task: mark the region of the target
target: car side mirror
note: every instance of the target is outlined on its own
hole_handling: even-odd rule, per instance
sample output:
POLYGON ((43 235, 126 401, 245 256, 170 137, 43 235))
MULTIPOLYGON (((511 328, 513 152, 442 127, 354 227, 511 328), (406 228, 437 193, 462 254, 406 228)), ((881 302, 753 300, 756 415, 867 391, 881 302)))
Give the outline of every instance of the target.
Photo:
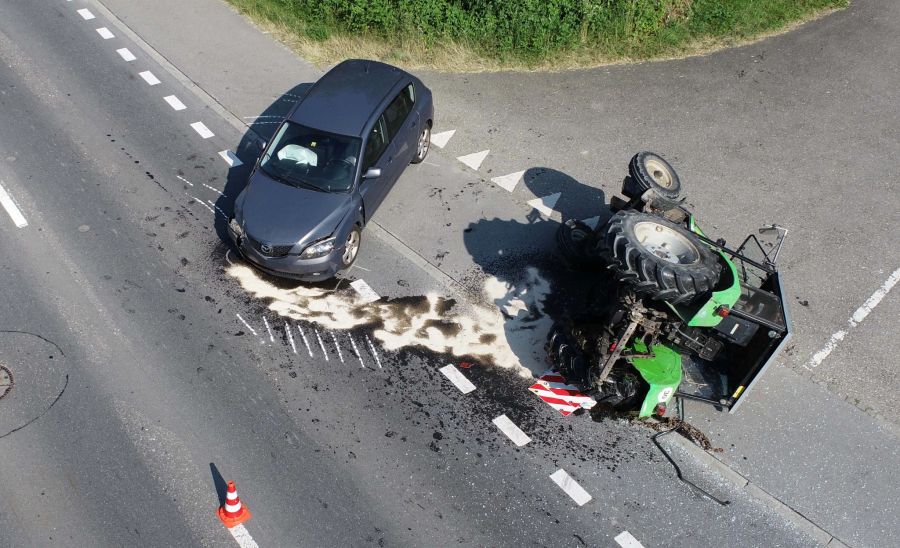
POLYGON ((381 176, 381 168, 369 168, 363 175, 362 179, 372 179, 377 178, 381 176))

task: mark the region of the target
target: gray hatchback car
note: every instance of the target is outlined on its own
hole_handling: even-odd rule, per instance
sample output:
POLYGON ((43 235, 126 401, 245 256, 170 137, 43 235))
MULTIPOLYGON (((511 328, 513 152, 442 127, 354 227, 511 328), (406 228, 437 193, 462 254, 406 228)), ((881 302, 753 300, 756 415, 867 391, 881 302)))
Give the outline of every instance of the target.
POLYGON ((234 217, 229 220, 228 231, 242 256, 261 270, 274 275, 309 281, 324 280, 351 266, 359 252, 362 228, 375 212, 408 164, 423 161, 429 149, 433 114, 432 94, 419 79, 393 66, 369 60, 348 60, 337 65, 314 84, 282 122, 253 169, 247 185, 235 200, 234 217))

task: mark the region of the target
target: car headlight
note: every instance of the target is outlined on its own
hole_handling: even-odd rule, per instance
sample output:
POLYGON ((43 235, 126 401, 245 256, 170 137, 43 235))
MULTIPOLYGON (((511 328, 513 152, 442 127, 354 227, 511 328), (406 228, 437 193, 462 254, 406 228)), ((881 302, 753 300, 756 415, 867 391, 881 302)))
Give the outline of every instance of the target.
POLYGON ((313 259, 325 256, 332 252, 334 248, 334 238, 317 242, 306 247, 301 254, 301 258, 306 259, 313 259))
POLYGON ((243 236, 243 230, 235 216, 230 220, 229 225, 230 229, 238 236, 243 236))

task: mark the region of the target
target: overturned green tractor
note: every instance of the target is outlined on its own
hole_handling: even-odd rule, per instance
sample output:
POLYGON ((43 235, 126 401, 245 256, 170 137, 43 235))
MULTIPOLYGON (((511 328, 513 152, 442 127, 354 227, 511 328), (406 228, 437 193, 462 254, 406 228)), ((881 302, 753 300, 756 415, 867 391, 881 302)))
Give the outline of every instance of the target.
POLYGON ((673 167, 657 153, 641 152, 632 157, 622 191, 627 199, 612 198, 612 216, 596 230, 578 221, 568 221, 560 227, 558 239, 562 253, 570 264, 596 273, 591 294, 600 295, 552 327, 547 340, 548 355, 558 372, 605 406, 644 417, 664 415, 675 397, 705 402, 732 413, 789 340, 791 331, 781 280, 775 264, 787 230, 774 224, 760 229, 760 234, 773 236, 770 242, 751 233, 736 250, 728 248, 724 240, 712 240, 700 229, 693 215, 685 208, 681 182, 673 167))

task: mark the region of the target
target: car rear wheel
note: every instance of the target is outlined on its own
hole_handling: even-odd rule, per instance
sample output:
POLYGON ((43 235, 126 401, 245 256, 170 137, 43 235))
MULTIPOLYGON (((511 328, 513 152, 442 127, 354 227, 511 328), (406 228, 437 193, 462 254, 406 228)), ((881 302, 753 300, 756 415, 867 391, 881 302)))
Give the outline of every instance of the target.
POLYGON ((342 266, 345 269, 350 267, 353 263, 358 255, 361 242, 361 231, 358 225, 355 225, 351 230, 344 242, 344 247, 341 258, 342 266))
POLYGON ((431 128, 429 124, 426 125, 419 137, 416 154, 411 163, 416 164, 421 163, 426 157, 430 147, 431 128))

